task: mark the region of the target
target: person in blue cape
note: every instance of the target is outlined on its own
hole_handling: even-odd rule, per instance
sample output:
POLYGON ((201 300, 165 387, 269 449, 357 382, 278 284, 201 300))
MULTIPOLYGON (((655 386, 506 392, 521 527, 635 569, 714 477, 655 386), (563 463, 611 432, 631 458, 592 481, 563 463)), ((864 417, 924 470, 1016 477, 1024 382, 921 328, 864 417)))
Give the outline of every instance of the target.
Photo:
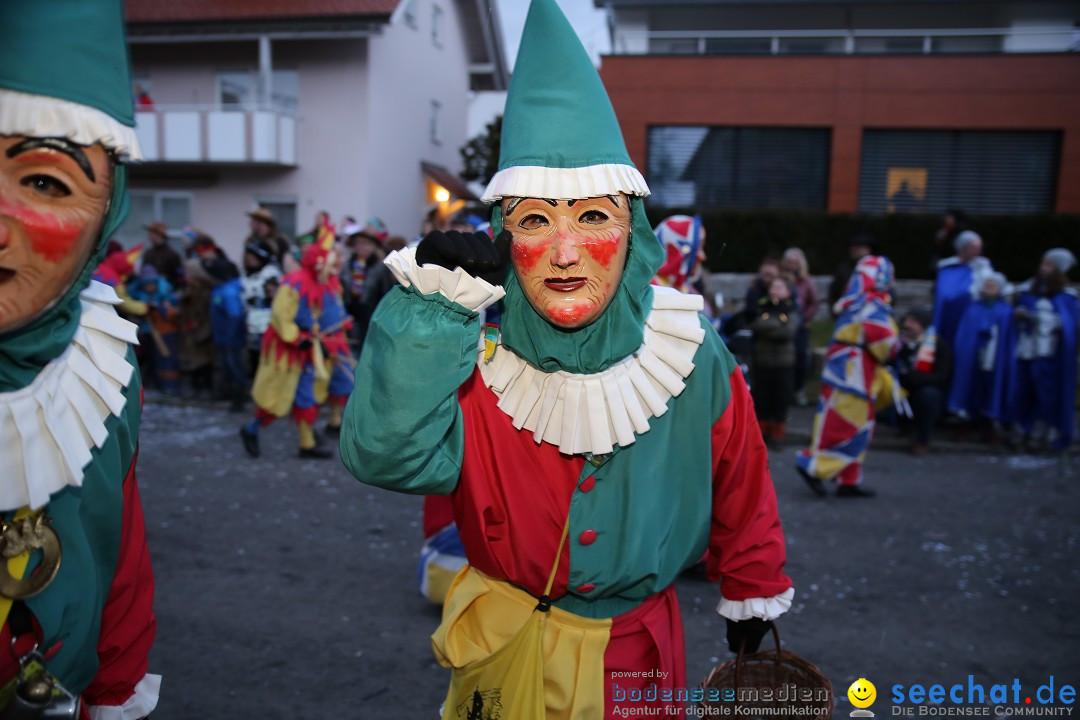
POLYGON ((985 276, 994 271, 990 261, 982 256, 983 244, 981 237, 973 231, 965 230, 958 235, 954 243, 956 255, 939 262, 935 285, 933 324, 939 337, 955 348, 957 328, 966 309, 979 295, 985 276))
POLYGON ((1007 376, 1011 361, 1008 338, 1012 327, 1012 307, 1002 296, 1008 282, 1001 273, 993 272, 984 279, 978 301, 971 304, 963 314, 956 333, 954 371, 948 398, 948 410, 963 420, 973 423, 983 434, 985 439, 992 440, 1005 413, 1007 376))
POLYGON ((1009 384, 1009 417, 1029 450, 1038 451, 1048 447, 1057 450, 1067 448, 1073 439, 1077 372, 1077 325, 1080 320, 1080 302, 1075 291, 1067 286, 1069 270, 1076 265, 1076 257, 1066 248, 1054 248, 1045 253, 1036 276, 1020 287, 1014 310, 1015 327, 1010 341, 1010 356, 1016 358, 1009 384))

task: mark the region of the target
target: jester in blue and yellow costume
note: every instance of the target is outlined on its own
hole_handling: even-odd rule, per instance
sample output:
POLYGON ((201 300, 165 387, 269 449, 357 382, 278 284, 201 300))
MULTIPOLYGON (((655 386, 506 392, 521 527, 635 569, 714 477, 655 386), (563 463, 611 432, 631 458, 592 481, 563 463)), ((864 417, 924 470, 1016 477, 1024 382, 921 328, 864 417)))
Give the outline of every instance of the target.
POLYGON ((338 419, 351 389, 351 363, 347 369, 336 368, 350 357, 346 332, 352 324, 341 301, 341 290, 334 271, 337 254, 331 241, 310 243, 302 254, 300 268, 285 275, 272 303, 270 324, 263 336, 260 359, 252 390, 252 396, 256 405, 255 418, 240 430, 245 448, 254 458, 260 454, 259 429, 290 413, 297 425, 299 437, 299 454, 301 458, 326 459, 333 457, 333 452, 318 446, 314 428, 320 406, 333 396, 332 409, 336 407, 338 419))
POLYGON ((825 495, 824 481, 837 480, 839 496, 857 497, 873 495, 872 491, 862 487, 862 468, 873 433, 877 400, 896 387, 885 363, 897 352, 899 332, 891 312, 892 263, 886 257, 870 255, 861 259, 856 266, 844 295, 837 302, 834 309, 838 314, 833 335, 827 349, 822 377, 822 389, 813 425, 810 448, 798 452, 796 459, 797 469, 816 494, 825 495))
POLYGON ((153 581, 135 472, 141 409, 141 385, 134 352, 135 326, 116 314, 120 300, 112 288, 90 278, 128 209, 125 162, 139 158, 120 0, 9 0, 0 5, 0 464, 0 656, 0 713, 6 717, 15 703, 28 704, 29 670, 20 676, 20 661, 41 660, 55 690, 46 697, 55 712, 66 707, 66 717, 102 719, 147 717, 157 704, 160 677, 148 673, 148 654, 154 638, 153 581))
MULTIPOLYGON (((592 63, 553 0, 532 1, 504 114, 500 167, 484 194, 493 207, 494 244, 486 234, 431 233, 417 247, 392 253, 386 261, 402 284, 385 297, 373 316, 356 375, 362 378, 347 405, 339 447, 345 464, 362 482, 404 493, 449 495, 468 563, 453 579, 433 642, 438 661, 456 672, 490 655, 524 625, 556 566, 544 642, 543 688, 546 719, 616 717, 619 694, 658 685, 654 712, 682 715, 682 704, 664 691, 698 684, 686 678, 683 630, 673 581, 705 556, 708 576, 721 585, 717 610, 728 622, 728 643, 754 649, 771 621, 789 608, 794 592, 784 571, 785 549, 766 452, 741 371, 701 312, 701 298, 650 284, 665 257, 644 212, 645 181, 630 161, 609 100, 592 63), (499 328, 483 328, 478 313, 503 297, 506 303, 499 328)), ((503 717, 533 718, 519 709, 504 708, 503 717)), ((443 718, 459 717, 448 703, 443 718)))

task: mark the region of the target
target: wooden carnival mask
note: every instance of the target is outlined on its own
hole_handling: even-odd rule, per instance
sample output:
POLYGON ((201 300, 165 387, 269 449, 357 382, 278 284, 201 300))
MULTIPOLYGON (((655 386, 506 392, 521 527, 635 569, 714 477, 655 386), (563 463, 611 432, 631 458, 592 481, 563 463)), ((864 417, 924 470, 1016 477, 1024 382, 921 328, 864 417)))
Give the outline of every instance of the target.
POLYGON ((0 135, 0 333, 14 329, 36 318, 62 296, 76 279, 92 254, 108 209, 113 179, 111 161, 103 145, 82 146, 64 139, 0 135))
POLYGON ((512 233, 511 257, 517 279, 527 300, 539 314, 558 327, 569 329, 586 326, 604 313, 618 289, 624 269, 630 240, 631 216, 629 200, 624 194, 576 200, 551 200, 532 198, 507 198, 502 201, 504 227, 512 233))

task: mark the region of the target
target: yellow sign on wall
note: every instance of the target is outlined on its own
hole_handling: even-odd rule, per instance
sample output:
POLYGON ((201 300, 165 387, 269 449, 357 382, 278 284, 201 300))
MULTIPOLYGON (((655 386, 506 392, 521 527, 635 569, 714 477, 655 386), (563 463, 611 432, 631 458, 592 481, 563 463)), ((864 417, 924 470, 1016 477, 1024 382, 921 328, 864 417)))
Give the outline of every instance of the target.
POLYGON ((927 168, 889 168, 887 174, 886 196, 888 201, 888 213, 922 211, 926 195, 928 172, 927 168))

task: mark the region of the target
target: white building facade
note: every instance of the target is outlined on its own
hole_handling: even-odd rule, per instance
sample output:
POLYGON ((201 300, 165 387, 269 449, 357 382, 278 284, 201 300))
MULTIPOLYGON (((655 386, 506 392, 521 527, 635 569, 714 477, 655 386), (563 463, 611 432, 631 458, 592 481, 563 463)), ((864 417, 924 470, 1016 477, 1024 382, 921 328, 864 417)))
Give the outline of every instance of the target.
MULTIPOLYGON (((131 171, 132 213, 116 239, 129 245, 142 239, 141 225, 160 219, 176 237, 187 224, 207 232, 235 260, 249 231, 246 213, 260 204, 271 209, 284 233, 294 236, 312 228, 317 212, 327 210, 335 223, 350 214, 362 223, 372 215, 382 218, 391 234, 415 236, 426 213, 433 208, 436 185, 423 167, 446 170, 441 184, 461 170, 460 147, 465 141, 469 89, 505 88, 506 74, 494 10, 480 0, 313 0, 271 17, 259 2, 232 2, 223 10, 204 0, 169 7, 150 0, 127 0, 130 42, 137 103, 137 128, 146 160, 131 171), (341 14, 342 5, 354 5, 354 12, 341 14)), ((464 191, 451 187, 451 204, 464 191)))

